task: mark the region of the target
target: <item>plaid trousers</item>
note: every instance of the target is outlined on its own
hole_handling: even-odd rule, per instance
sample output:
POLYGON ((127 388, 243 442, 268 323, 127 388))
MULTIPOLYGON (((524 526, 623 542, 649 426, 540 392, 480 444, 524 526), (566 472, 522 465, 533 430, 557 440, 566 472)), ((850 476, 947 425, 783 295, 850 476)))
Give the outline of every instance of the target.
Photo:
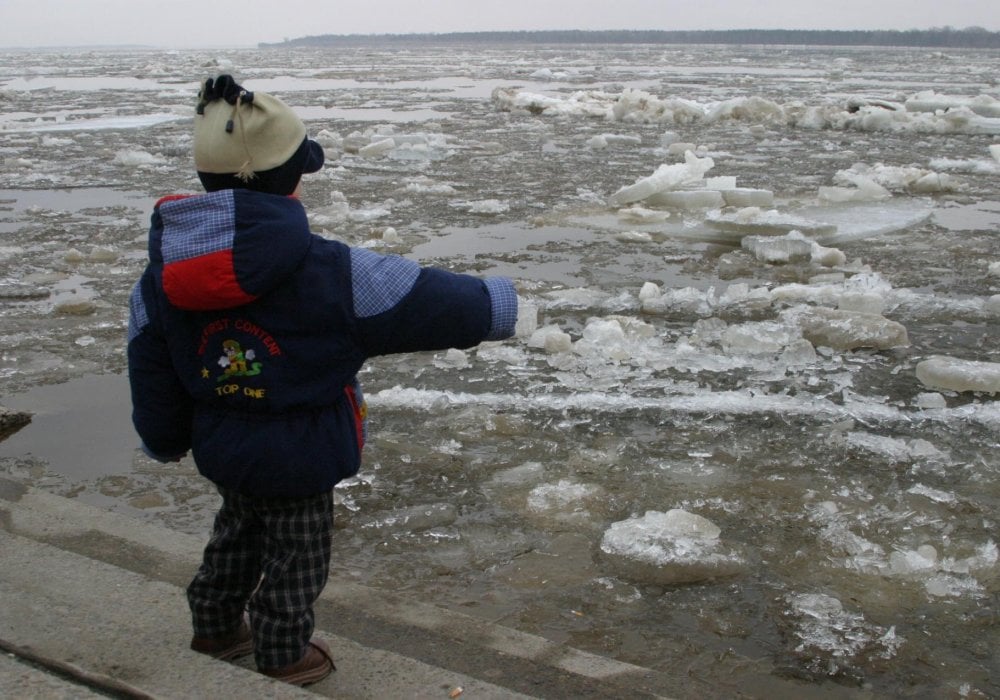
POLYGON ((277 668, 300 661, 305 652, 314 628, 313 605, 327 582, 330 564, 333 523, 333 491, 302 499, 267 499, 253 498, 219 487, 224 502, 215 520, 212 536, 204 551, 203 562, 187 590, 195 637, 221 637, 238 629, 247 609, 254 638, 255 659, 259 668, 277 668))

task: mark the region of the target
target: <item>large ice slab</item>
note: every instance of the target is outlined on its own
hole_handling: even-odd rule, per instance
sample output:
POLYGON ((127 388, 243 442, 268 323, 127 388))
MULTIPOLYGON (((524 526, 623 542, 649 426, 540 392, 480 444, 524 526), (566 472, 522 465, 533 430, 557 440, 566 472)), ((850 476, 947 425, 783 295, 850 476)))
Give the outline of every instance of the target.
POLYGON ((775 210, 764 210, 757 207, 747 207, 731 213, 713 212, 705 219, 709 225, 732 236, 735 241, 747 235, 784 235, 792 231, 798 231, 815 240, 824 240, 832 237, 837 231, 837 225, 820 219, 816 219, 797 213, 788 213, 775 210))
POLYGON ((835 228, 833 232, 819 236, 809 236, 819 243, 826 245, 874 237, 905 230, 919 225, 931 217, 934 211, 934 205, 930 200, 909 198, 875 202, 857 202, 806 207, 796 210, 796 214, 808 219, 822 222, 835 228))
POLYGON ((928 388, 961 392, 983 392, 992 394, 1000 392, 1000 363, 964 360, 945 356, 934 356, 919 363, 916 367, 916 377, 928 388))
POLYGON ((906 99, 905 107, 908 112, 918 113, 923 112, 933 113, 944 112, 958 108, 965 108, 981 116, 993 118, 1000 117, 1000 100, 988 95, 979 95, 974 97, 945 95, 930 91, 922 91, 906 99))
POLYGON ((645 199, 646 203, 650 205, 685 210, 712 209, 721 207, 725 205, 724 194, 717 190, 705 189, 696 189, 694 190, 677 190, 658 192, 645 199))

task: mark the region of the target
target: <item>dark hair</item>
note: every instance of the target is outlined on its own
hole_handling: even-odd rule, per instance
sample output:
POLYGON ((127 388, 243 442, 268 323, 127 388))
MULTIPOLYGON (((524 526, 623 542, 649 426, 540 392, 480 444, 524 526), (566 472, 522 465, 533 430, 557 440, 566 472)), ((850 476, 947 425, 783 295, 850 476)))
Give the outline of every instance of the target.
POLYGON ((211 173, 198 171, 198 175, 206 191, 210 192, 227 189, 245 189, 279 195, 289 195, 294 192, 304 172, 315 172, 308 169, 314 149, 311 145, 316 143, 306 138, 292 156, 280 166, 268 170, 254 172, 253 176, 245 180, 234 173, 211 173))

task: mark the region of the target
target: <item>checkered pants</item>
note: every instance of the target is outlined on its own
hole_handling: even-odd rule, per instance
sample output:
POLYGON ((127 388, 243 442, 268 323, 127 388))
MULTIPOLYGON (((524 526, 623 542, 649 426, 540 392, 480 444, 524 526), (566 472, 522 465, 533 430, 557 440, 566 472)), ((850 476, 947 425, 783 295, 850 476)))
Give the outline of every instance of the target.
POLYGON ((314 628, 313 605, 327 582, 330 564, 333 521, 333 492, 302 499, 268 499, 250 498, 220 487, 223 503, 215 520, 213 533, 204 551, 203 562, 187 590, 195 637, 221 637, 239 628, 244 610, 248 611, 254 636, 255 660, 260 668, 276 668, 297 662, 304 654, 314 628))

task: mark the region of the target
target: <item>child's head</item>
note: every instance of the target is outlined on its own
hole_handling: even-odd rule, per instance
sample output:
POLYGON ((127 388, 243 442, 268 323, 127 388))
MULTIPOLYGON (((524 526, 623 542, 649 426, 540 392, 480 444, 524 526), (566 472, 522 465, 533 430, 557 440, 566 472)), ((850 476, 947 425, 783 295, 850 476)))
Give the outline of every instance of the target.
POLYGON ((222 75, 215 79, 207 79, 200 90, 194 130, 194 158, 199 177, 207 191, 240 188, 287 196, 294 192, 302 175, 318 171, 323 166, 324 154, 318 143, 307 138, 304 124, 287 105, 277 98, 261 92, 249 92, 236 83, 232 76, 222 75))

